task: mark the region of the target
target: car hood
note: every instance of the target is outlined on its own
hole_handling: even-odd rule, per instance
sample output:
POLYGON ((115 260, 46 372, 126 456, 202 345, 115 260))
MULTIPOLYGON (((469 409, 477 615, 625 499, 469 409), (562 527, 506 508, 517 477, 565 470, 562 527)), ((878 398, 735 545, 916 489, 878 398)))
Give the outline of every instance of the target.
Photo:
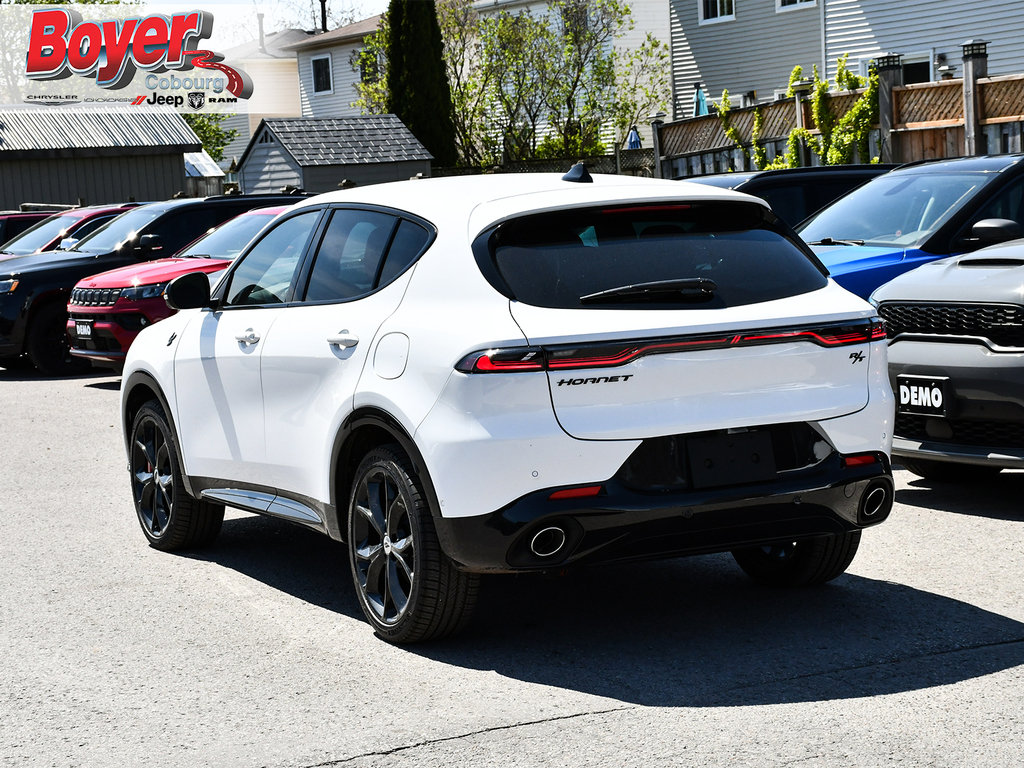
POLYGON ((899 276, 879 287, 873 294, 873 299, 880 302, 895 300, 966 302, 1003 302, 1024 303, 1024 241, 1014 246, 998 246, 969 254, 946 258, 923 265, 899 276))
POLYGON ((840 275, 858 271, 872 269, 902 261, 906 255, 906 250, 899 248, 894 248, 890 246, 828 245, 812 245, 812 250, 833 275, 840 275))
POLYGON ((17 275, 63 267, 73 268, 96 262, 99 257, 107 255, 87 252, 55 250, 0 259, 0 275, 17 275))
POLYGON ((192 272, 202 272, 209 273, 224 269, 232 261, 227 259, 201 258, 167 258, 159 260, 132 265, 100 273, 83 279, 75 286, 81 288, 118 288, 163 283, 181 275, 192 272))

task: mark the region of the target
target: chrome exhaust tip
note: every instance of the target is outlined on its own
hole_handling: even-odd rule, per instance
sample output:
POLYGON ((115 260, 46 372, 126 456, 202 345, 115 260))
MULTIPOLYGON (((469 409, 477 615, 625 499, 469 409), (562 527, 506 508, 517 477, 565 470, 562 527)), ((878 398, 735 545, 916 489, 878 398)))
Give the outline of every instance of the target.
POLYGON ((868 486, 861 498, 858 509, 859 519, 863 522, 873 522, 884 518, 892 510, 893 498, 891 486, 883 480, 876 480, 868 486))
POLYGON ((535 534, 530 541, 530 549, 533 554, 541 558, 546 558, 551 557, 559 553, 565 545, 567 540, 567 534, 562 528, 555 526, 551 526, 542 529, 535 534))

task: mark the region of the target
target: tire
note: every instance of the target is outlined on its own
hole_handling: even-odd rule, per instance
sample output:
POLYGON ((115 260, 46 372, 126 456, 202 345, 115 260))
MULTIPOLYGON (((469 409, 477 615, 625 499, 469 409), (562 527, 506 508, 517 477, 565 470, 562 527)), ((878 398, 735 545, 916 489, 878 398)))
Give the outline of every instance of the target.
POLYGON ((164 551, 177 551, 210 545, 220 532, 224 515, 224 506, 189 496, 184 486, 179 455, 172 430, 158 401, 149 401, 138 411, 133 422, 129 452, 129 465, 134 503, 140 524, 152 547, 164 551))
POLYGON ((732 554, 739 566, 754 580, 765 585, 780 587, 812 586, 831 581, 846 571, 856 555, 861 537, 860 530, 792 542, 734 550, 732 554))
POLYGON ((474 609, 479 588, 479 576, 460 572, 442 551, 434 527, 432 510, 423 489, 423 482, 400 447, 391 444, 370 450, 358 466, 353 480, 348 512, 347 541, 350 567, 359 604, 367 620, 382 639, 397 644, 420 642, 452 635, 465 627, 474 609))
POLYGON ((925 479, 942 482, 979 482, 992 479, 1001 471, 1000 467, 956 463, 922 459, 912 459, 900 457, 896 460, 907 470, 925 479))
POLYGON ((49 376, 58 376, 84 372, 90 368, 88 361, 70 355, 70 346, 66 333, 67 314, 65 308, 59 304, 51 303, 44 306, 35 313, 28 328, 25 345, 25 350, 32 363, 40 373, 49 376))

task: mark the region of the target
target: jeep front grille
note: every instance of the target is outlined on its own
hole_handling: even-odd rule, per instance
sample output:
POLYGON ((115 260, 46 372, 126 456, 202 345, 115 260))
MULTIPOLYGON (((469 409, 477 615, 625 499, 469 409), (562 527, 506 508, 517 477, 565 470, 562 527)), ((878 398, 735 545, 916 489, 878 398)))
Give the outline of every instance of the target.
POLYGON ((71 291, 70 304, 80 306, 110 306, 116 303, 120 296, 121 288, 104 289, 76 288, 71 291))

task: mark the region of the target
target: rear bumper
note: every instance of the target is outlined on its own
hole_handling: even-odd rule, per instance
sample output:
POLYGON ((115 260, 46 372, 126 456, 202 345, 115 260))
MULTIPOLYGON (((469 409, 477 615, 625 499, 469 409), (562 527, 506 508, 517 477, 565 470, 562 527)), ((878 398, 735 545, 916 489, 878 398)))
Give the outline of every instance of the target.
POLYGON ((882 522, 891 510, 893 491, 891 468, 885 455, 879 452, 877 464, 843 468, 840 455, 834 454, 818 465, 766 483, 665 494, 642 493, 629 490, 613 480, 606 482, 600 497, 550 500, 550 489, 529 494, 502 509, 485 515, 435 519, 443 550, 463 569, 476 572, 508 572, 549 569, 577 565, 725 551, 737 548, 857 530, 882 522), (530 548, 539 533, 549 531, 536 549, 549 550, 564 536, 564 543, 551 555, 539 556, 530 548))

